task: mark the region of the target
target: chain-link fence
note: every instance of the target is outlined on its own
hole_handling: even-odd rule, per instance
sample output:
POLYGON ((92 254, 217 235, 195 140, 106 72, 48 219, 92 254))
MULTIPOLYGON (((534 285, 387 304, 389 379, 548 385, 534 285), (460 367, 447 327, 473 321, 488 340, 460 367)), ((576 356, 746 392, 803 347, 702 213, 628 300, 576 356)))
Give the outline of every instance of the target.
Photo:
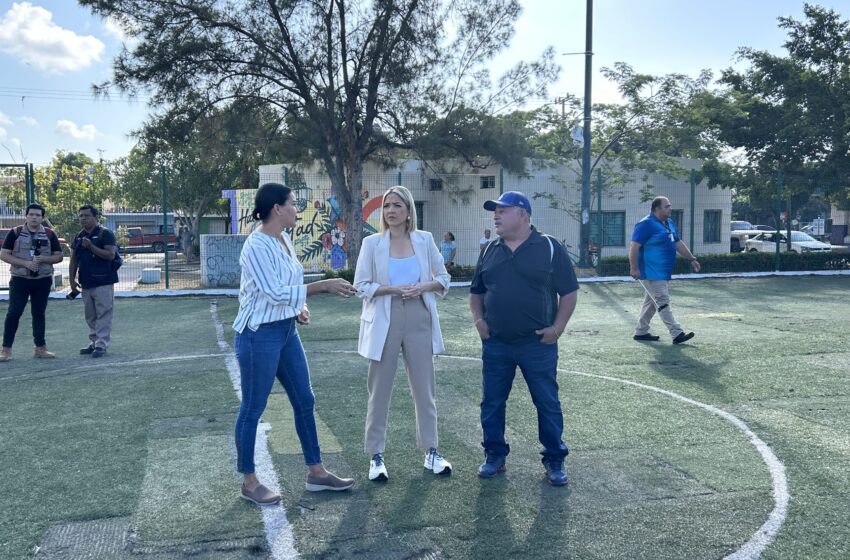
MULTIPOLYGON (((668 196, 673 206, 672 220, 683 241, 699 258, 706 273, 846 269, 850 258, 846 251, 848 212, 840 212, 810 221, 807 232, 797 230, 807 221, 783 218, 780 234, 768 226, 733 220, 733 191, 721 188, 711 189, 697 181, 695 171, 677 178, 643 172, 607 174, 595 171, 591 185, 590 238, 587 266, 577 269, 581 276, 627 276, 630 237, 635 224, 649 213, 650 201, 657 195, 668 196)), ((454 281, 469 280, 484 241, 495 238, 492 213, 483 210, 483 203, 509 190, 523 191, 532 202, 532 221, 536 228, 562 242, 576 264, 581 263, 581 175, 566 167, 530 169, 525 175, 512 174, 496 166, 463 173, 416 164, 397 170, 364 173, 362 180, 362 213, 365 236, 381 230, 381 197, 390 186, 403 184, 415 197, 417 228, 431 232, 437 245, 444 251, 454 281)), ((228 213, 193 216, 169 209, 167 197, 144 212, 115 206, 106 201, 101 223, 116 234, 125 262, 119 273, 118 291, 238 288, 240 273, 238 259, 242 244, 255 225, 250 218, 255 189, 234 189, 215 193, 227 201, 228 213)), ((274 165, 261 167, 259 183, 280 182, 293 188, 300 219, 291 234, 309 280, 330 273, 351 274, 351 233, 345 225, 346 210, 325 173, 274 165)), ((21 180, 3 179, 0 213, 4 231, 23 222, 22 201, 17 201, 21 180)), ((68 258, 56 267, 56 289, 67 289, 68 258)), ((0 287, 8 284, 9 267, 0 264, 0 287)), ((76 232, 58 232, 70 245, 76 232)), ((688 273, 687 261, 682 260, 675 272, 688 273)), ((17 177, 15 170, 6 170, 4 177, 17 177)), ((166 186, 169 193, 174 200, 176 186, 166 186)))

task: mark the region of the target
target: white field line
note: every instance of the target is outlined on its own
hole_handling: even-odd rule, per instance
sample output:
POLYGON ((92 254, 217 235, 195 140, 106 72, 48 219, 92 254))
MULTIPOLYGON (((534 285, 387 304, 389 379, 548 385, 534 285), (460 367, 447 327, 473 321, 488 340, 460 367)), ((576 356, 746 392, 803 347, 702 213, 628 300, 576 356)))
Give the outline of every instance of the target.
MULTIPOLYGON (((281 502, 275 505, 261 507, 267 542, 270 549, 271 557, 276 560, 294 560, 300 557, 294 546, 294 538, 291 526, 288 522, 284 508, 281 502)), ((255 449, 256 473, 261 482, 273 492, 280 493, 280 487, 277 474, 274 468, 268 448, 267 432, 270 428, 269 424, 261 423, 258 428, 255 449)), ((235 391, 241 403, 242 398, 239 367, 235 355, 231 350, 229 344, 225 341, 223 326, 218 317, 216 301, 211 301, 210 310, 215 327, 218 346, 225 354, 225 361, 228 372, 235 391)))
MULTIPOLYGON (((714 406, 686 397, 672 391, 645 384, 616 377, 562 369, 558 368, 558 372, 606 380, 632 386, 651 391, 670 397, 684 403, 701 408, 728 421, 746 435, 750 442, 758 451, 767 467, 772 479, 773 495, 775 505, 765 522, 740 549, 726 556, 726 560, 757 560, 770 544, 774 541, 786 518, 790 497, 784 465, 776 456, 767 444, 756 435, 741 419, 730 413, 714 406)), ((480 362, 480 358, 449 355, 438 355, 437 360, 450 359, 480 362)), ((332 351, 322 350, 321 353, 357 353, 354 351, 332 351)))

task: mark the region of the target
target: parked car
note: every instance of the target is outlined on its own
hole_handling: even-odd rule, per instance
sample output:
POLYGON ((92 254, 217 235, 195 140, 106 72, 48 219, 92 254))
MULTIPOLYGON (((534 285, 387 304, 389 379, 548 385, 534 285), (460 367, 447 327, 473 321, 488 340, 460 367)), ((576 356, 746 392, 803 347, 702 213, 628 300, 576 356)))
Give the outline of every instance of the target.
POLYGON ((175 246, 177 241, 176 237, 173 233, 169 233, 166 240, 163 235, 158 233, 152 234, 143 233, 141 227, 129 227, 127 230, 127 247, 132 248, 150 247, 153 252, 162 252, 164 248, 164 243, 167 242, 169 247, 175 246))
POLYGON ((755 226, 749 222, 745 221, 730 221, 730 227, 731 231, 739 231, 754 230, 755 226))
POLYGON ((776 231, 775 227, 766 225, 756 225, 755 224, 754 229, 761 231, 765 231, 774 232, 776 231))
MULTIPOLYGON (((776 236, 779 235, 780 245, 780 251, 788 251, 787 237, 785 233, 767 232, 763 232, 751 238, 746 241, 746 250, 760 252, 774 252, 776 245, 776 236)), ((791 250, 796 253, 811 252, 827 252, 832 251, 832 245, 818 241, 807 234, 800 231, 791 231, 791 250)))
MULTIPOLYGON (((66 239, 57 235, 57 238, 60 244, 61 249, 64 257, 70 256, 71 251, 66 239)), ((11 228, 0 228, 0 246, 4 242, 11 228)))
POLYGON ((761 233, 754 225, 746 221, 732 221, 730 224, 730 252, 740 252, 744 250, 746 241, 750 238, 761 233))

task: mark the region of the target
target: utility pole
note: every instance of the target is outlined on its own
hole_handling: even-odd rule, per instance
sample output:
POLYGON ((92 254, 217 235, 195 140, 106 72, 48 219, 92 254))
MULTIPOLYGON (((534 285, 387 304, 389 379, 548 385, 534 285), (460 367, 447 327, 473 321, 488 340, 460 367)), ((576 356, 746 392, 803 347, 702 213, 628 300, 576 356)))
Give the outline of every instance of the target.
POLYGON ((555 104, 560 104, 561 108, 561 113, 562 119, 565 119, 566 115, 565 114, 565 107, 567 100, 568 102, 568 97, 557 97, 553 100, 555 104))
POLYGON ((592 37, 593 0, 586 0, 586 34, 585 61, 584 106, 584 139, 582 159, 581 223, 580 228, 580 252, 579 267, 587 268, 591 266, 589 251, 590 229, 590 213, 591 151, 591 103, 592 37))

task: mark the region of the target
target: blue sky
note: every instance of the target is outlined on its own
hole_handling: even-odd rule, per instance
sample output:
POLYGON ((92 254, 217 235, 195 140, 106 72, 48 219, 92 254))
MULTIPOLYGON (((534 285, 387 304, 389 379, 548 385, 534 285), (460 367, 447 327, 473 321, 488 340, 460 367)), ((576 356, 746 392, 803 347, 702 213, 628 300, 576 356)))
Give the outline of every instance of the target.
MULTIPOLYGON (((100 152, 107 160, 126 154, 134 143, 128 134, 143 123, 148 110, 143 101, 130 101, 117 97, 110 101, 91 99, 90 84, 110 78, 111 61, 121 47, 122 38, 118 27, 93 15, 70 0, 0 1, 0 153, 0 162, 48 163, 57 149, 85 152, 96 159, 100 152)), ((779 53, 786 34, 778 29, 776 17, 786 15, 802 18, 803 1, 792 0, 595 0, 593 101, 617 101, 616 89, 599 75, 598 69, 623 60, 642 73, 660 74, 678 72, 695 76, 703 67, 718 71, 735 64, 735 48, 746 45, 779 53)), ((520 59, 533 59, 550 44, 560 53, 584 50, 585 0, 521 0, 524 10, 510 48, 493 63, 494 74, 520 59)), ((558 56, 562 69, 561 80, 550 88, 549 98, 534 100, 536 106, 565 93, 583 95, 584 58, 580 56, 558 56)), ((850 0, 824 0, 818 4, 837 10, 845 20, 850 18, 850 0)))

